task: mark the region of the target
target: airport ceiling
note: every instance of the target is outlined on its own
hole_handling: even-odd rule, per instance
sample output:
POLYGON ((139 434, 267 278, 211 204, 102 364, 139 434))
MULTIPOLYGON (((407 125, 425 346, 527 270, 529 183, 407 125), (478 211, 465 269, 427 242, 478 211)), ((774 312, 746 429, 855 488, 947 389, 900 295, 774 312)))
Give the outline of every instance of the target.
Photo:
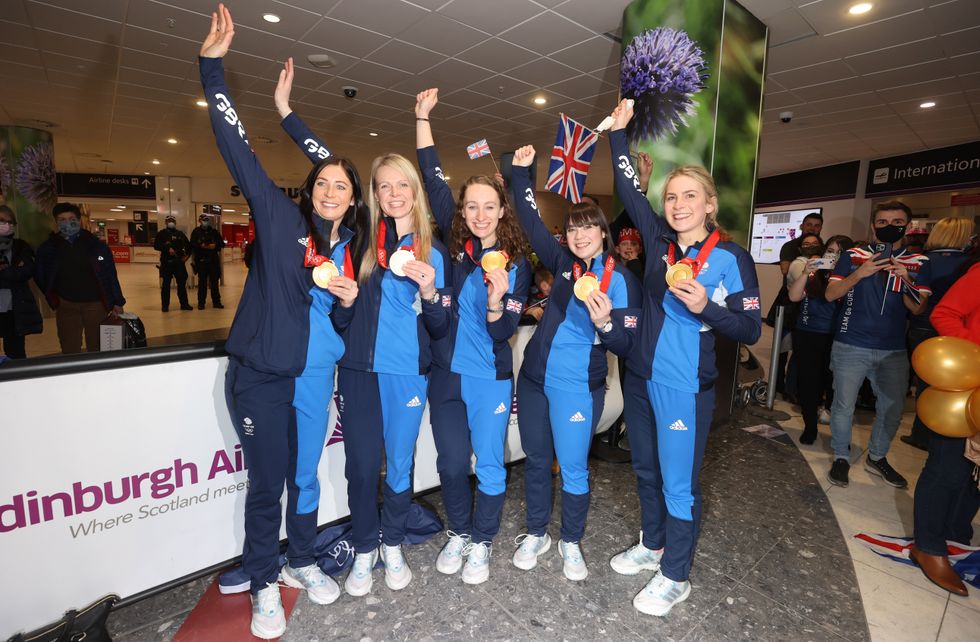
MULTIPOLYGON (((279 127, 271 96, 282 61, 292 55, 297 64, 293 107, 337 153, 350 156, 365 173, 376 154, 394 150, 414 157, 414 93, 429 86, 439 86, 441 100, 432 121, 447 175, 465 176, 494 171, 487 158, 468 161, 464 146, 486 137, 495 155, 532 142, 544 157, 553 143, 559 111, 594 127, 616 104, 620 22, 625 0, 230 0, 237 34, 226 63, 230 87, 254 148, 270 175, 282 183, 298 183, 309 167, 279 127), (325 53, 334 63, 330 69, 312 67, 307 57, 325 53), (356 99, 344 98, 343 86, 357 86, 356 99), (262 19, 267 12, 281 18, 274 24, 262 19)), ((872 11, 856 17, 847 12, 856 0, 741 0, 770 30, 759 175, 764 176, 856 159, 875 158, 980 139, 980 4, 978 0, 874 0, 872 11), (779 121, 783 111, 793 111, 792 123, 779 121), (919 107, 926 100, 937 103, 930 109, 919 107)), ((0 4, 0 79, 0 122, 47 128, 53 131, 58 171, 200 176, 228 176, 214 145, 205 109, 194 105, 202 96, 195 60, 213 3, 204 0, 3 0, 0 4)), ((590 191, 611 192, 608 148, 600 142, 589 180, 590 191)))

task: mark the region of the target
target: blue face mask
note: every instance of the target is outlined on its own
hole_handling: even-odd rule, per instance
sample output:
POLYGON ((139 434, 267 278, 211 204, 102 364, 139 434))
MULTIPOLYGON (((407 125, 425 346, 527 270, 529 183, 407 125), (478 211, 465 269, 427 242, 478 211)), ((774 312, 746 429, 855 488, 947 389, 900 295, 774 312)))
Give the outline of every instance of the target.
POLYGON ((72 219, 67 221, 62 221, 58 223, 59 232, 61 236, 67 239, 77 235, 80 231, 80 225, 79 221, 75 219, 72 219))

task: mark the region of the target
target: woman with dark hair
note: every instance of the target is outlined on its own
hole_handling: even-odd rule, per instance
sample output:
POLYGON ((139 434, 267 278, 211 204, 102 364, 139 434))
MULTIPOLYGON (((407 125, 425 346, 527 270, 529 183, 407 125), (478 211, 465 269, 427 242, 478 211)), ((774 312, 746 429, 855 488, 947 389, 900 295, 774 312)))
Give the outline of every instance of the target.
POLYGON ((588 451, 604 406, 608 349, 624 358, 632 349, 640 317, 641 287, 634 275, 616 258, 614 241, 604 214, 596 205, 584 202, 572 205, 563 224, 567 248, 554 239, 540 219, 528 168, 534 160, 535 148, 526 145, 514 152, 512 190, 519 217, 542 264, 556 276, 549 303, 526 349, 517 388, 521 445, 527 456, 525 467, 525 490, 527 509, 527 532, 518 537, 512 564, 526 571, 536 567, 539 556, 551 549, 551 538, 547 531, 551 517, 553 457, 557 456, 562 478, 561 537, 558 546, 566 579, 583 581, 589 573, 579 544, 584 535, 590 497, 588 451))
MULTIPOLYGON (((355 560, 345 582, 345 591, 352 596, 366 596, 373 587, 372 571, 379 557, 384 563, 386 585, 392 590, 402 590, 414 577, 402 551, 412 496, 412 471, 416 444, 423 415, 436 343, 449 332, 452 297, 445 282, 450 262, 445 247, 432 233, 429 208, 418 172, 407 158, 390 152, 376 158, 371 167, 371 189, 366 193, 371 214, 368 245, 358 270, 359 295, 353 308, 338 311, 332 318, 346 345, 346 352, 338 364, 338 393, 343 400, 339 413, 345 429, 346 476, 355 560), (385 468, 382 509, 379 515, 377 498, 383 455, 385 468)), ((274 102, 283 119, 282 126, 313 163, 330 156, 329 150, 288 106, 294 71, 290 58, 280 75, 274 102)))
POLYGON ((438 101, 438 89, 430 89, 417 94, 415 110, 418 161, 436 221, 449 243, 452 272, 451 278, 454 313, 448 335, 436 348, 429 394, 433 435, 438 453, 437 463, 448 520, 448 540, 437 558, 436 569, 450 575, 462 569, 463 583, 478 584, 488 580, 492 542, 499 529, 506 487, 504 448, 513 392, 512 351, 509 342, 518 325, 529 291, 531 272, 525 253, 526 241, 501 184, 489 176, 473 176, 466 180, 455 198, 442 173, 428 117, 438 101), (477 487, 475 505, 468 478, 472 451, 476 458, 477 487))
POLYGON ((3 343, 3 352, 8 359, 26 359, 25 336, 29 334, 39 334, 42 330, 42 318, 36 301, 30 287, 30 281, 35 275, 35 255, 29 244, 21 239, 15 238, 16 220, 13 210, 5 205, 0 205, 0 337, 3 343))
POLYGON ((629 355, 624 386, 625 419, 630 431, 631 451, 641 505, 641 541, 609 560, 614 571, 630 576, 649 569, 657 573, 632 600, 636 610, 661 617, 690 595, 689 574, 700 529, 701 515, 700 472, 714 409, 714 384, 718 375, 713 332, 749 346, 762 334, 758 282, 752 257, 718 227, 718 194, 713 179, 704 167, 680 166, 667 175, 661 197, 665 216, 658 216, 642 192, 629 156, 625 128, 633 116, 632 101, 623 100, 612 114, 614 120, 609 136, 616 191, 641 234, 646 252, 642 327, 635 347, 629 355))
POLYGON ((826 413, 829 424, 829 411, 833 398, 833 379, 830 369, 830 354, 833 341, 833 325, 838 307, 837 302, 828 302, 824 296, 829 277, 842 252, 853 247, 851 238, 841 235, 831 237, 824 248, 816 234, 804 234, 801 238, 801 256, 792 262, 787 275, 788 293, 791 301, 800 303, 793 339, 794 360, 798 363, 798 397, 804 421, 804 430, 800 438, 802 444, 814 444, 820 415, 826 413))
POLYGON ((336 309, 352 307, 358 293, 350 239, 366 235, 366 210, 356 169, 348 160, 331 158, 319 162, 306 178, 299 206, 289 199, 266 174, 251 148, 224 79, 222 60, 234 37, 234 26, 228 9, 220 4, 200 51, 200 72, 217 146, 229 170, 250 204, 259 240, 225 347, 230 356, 225 386, 228 409, 242 445, 248 470, 249 489, 245 505, 245 541, 241 566, 250 578, 252 599, 251 633, 265 640, 282 636, 286 625, 277 582, 306 590, 313 603, 328 604, 339 598, 339 586, 315 565, 314 548, 320 491, 316 471, 324 446, 335 365, 345 348, 330 319, 336 309), (289 540, 286 566, 280 571, 278 562, 282 487, 287 487, 286 528, 289 540))

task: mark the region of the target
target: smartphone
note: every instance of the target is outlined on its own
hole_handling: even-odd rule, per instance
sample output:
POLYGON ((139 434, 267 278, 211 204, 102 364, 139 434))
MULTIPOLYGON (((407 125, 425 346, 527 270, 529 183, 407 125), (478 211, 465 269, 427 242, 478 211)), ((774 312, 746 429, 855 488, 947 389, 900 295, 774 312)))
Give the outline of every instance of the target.
POLYGON ((837 259, 832 257, 822 257, 814 260, 813 266, 815 269, 824 270, 833 270, 836 264, 837 259))

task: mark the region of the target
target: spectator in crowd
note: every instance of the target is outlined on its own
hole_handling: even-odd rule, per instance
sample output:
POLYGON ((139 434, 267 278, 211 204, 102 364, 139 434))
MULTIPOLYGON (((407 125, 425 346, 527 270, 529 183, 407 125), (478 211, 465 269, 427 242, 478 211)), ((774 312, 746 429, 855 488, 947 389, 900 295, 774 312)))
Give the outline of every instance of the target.
MULTIPOLYGON (((908 332, 908 348, 910 355, 923 341, 938 335, 929 320, 933 309, 953 283, 960 268, 968 258, 967 250, 975 226, 972 220, 965 218, 950 217, 941 220, 935 225, 924 246, 928 260, 923 266, 922 273, 929 283, 932 294, 923 313, 911 317, 908 332)), ((916 415, 910 434, 900 437, 903 442, 923 450, 929 450, 929 430, 916 415)), ((916 397, 929 386, 916 376, 916 397)))
POLYGON ((525 311, 525 315, 532 317, 535 321, 540 321, 543 315, 549 299, 554 279, 554 275, 543 266, 539 265, 535 270, 533 275, 535 287, 537 292, 533 294, 527 305, 525 311))
MULTIPOLYGON (((949 562, 947 540, 969 545, 973 537, 972 521, 980 507, 980 491, 973 476, 976 466, 964 454, 967 442, 971 440, 974 449, 980 448, 980 434, 976 433, 969 439, 946 437, 930 431, 927 460, 916 484, 914 503, 914 543, 910 549, 910 558, 918 565, 929 580, 951 593, 967 596, 967 588, 949 562)), ((958 273, 963 275, 953 283, 935 307, 930 319, 938 335, 958 337, 980 344, 980 298, 976 295, 980 287, 980 254, 974 253, 971 259, 961 263, 958 273)))
POLYGON ((52 210, 58 230, 39 246, 37 253, 36 281, 56 314, 59 342, 65 354, 81 352, 83 333, 87 352, 100 351, 99 326, 109 313, 117 316, 122 313, 125 302, 110 249, 106 244, 88 231, 81 228, 81 211, 77 205, 70 203, 58 203, 52 210))
POLYGON ((12 209, 5 205, 0 205, 0 338, 3 342, 3 353, 10 359, 26 359, 25 335, 40 333, 42 329, 42 318, 36 301, 30 287, 30 281, 35 275, 35 257, 32 249, 24 240, 14 238, 16 227, 16 218, 12 209))
POLYGON ((801 255, 801 246, 804 236, 811 234, 815 234, 819 239, 823 224, 823 218, 821 213, 815 212, 806 215, 800 225, 801 235, 783 244, 780 250, 780 268, 783 275, 787 274, 790 264, 801 255))
POLYGON ((644 262, 642 241, 638 229, 631 227, 624 227, 619 230, 618 241, 616 248, 617 252, 626 266, 638 279, 642 281, 644 268, 644 262))
POLYGON ((159 267, 162 280, 161 297, 162 311, 167 312, 169 308, 171 284, 172 280, 176 281, 178 299, 182 310, 192 310, 187 298, 186 283, 188 276, 185 264, 190 256, 191 250, 190 242, 185 234, 176 228, 176 216, 168 215, 165 220, 167 226, 155 236, 154 248, 161 253, 159 267))
POLYGON ((212 304, 214 308, 223 309, 219 287, 219 281, 221 273, 221 251, 224 246, 224 241, 219 231, 214 228, 211 217, 202 213, 199 218, 200 225, 192 231, 190 242, 193 252, 193 266, 198 278, 198 309, 205 309, 208 288, 210 288, 212 304))
POLYGON ((793 261, 787 275, 790 300, 801 304, 793 334, 794 356, 797 366, 798 377, 797 381, 798 395, 804 421, 804 431, 800 438, 801 444, 813 444, 817 434, 817 423, 830 423, 830 408, 833 398, 832 376, 830 370, 830 357, 833 335, 833 325, 837 312, 837 303, 826 301, 825 293, 830 274, 843 251, 850 249, 852 242, 847 236, 835 236, 829 239, 825 248, 821 245, 819 237, 813 234, 807 234, 802 237, 801 248, 802 256, 793 261))
POLYGON ((864 468, 894 487, 905 488, 908 481, 887 462, 886 456, 898 427, 908 386, 909 363, 905 343, 907 314, 921 312, 930 293, 927 283, 921 280, 917 270, 926 257, 906 252, 902 246, 902 237, 911 218, 911 210, 900 201, 877 203, 871 215, 871 230, 876 244, 851 249, 841 256, 826 288, 826 299, 831 302, 842 299, 842 313, 838 314, 831 354, 831 367, 834 378, 834 398, 831 415, 832 448, 834 461, 828 477, 832 484, 848 486, 850 440, 855 403, 865 376, 870 380, 876 396, 876 413, 864 468))

